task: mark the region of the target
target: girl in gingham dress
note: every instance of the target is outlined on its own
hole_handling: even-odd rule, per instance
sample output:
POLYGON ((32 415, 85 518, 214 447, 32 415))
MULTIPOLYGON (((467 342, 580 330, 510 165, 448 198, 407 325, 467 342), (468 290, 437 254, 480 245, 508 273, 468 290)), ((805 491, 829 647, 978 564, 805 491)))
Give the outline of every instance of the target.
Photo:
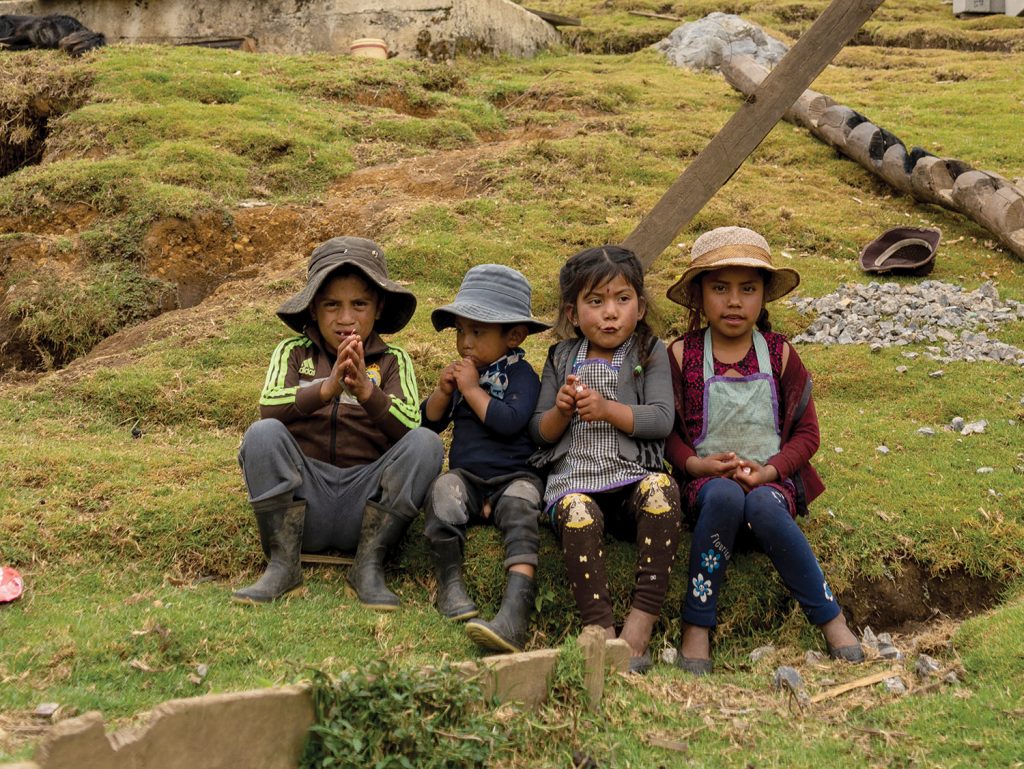
POLYGON ((577 253, 563 267, 559 275, 561 311, 557 329, 565 339, 549 349, 536 411, 530 425, 531 435, 541 448, 537 459, 549 468, 544 502, 562 546, 567 572, 584 625, 601 625, 610 639, 616 632, 603 549, 605 532, 637 543, 636 583, 631 596, 631 606, 619 634, 631 647, 630 672, 645 672, 651 664, 647 648, 665 596, 681 527, 679 492, 675 481, 663 471, 663 443, 673 426, 673 400, 666 348, 644 321, 646 309, 642 267, 633 253, 617 246, 604 246, 577 253))

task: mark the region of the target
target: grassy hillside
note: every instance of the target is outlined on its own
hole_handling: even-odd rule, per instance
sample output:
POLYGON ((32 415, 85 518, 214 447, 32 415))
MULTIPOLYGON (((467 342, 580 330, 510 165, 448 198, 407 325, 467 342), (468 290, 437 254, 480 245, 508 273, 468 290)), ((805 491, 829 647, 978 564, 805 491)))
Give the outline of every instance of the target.
MULTIPOLYGON (((110 47, 73 64, 46 53, 0 58, 3 81, 50 94, 53 109, 42 161, 0 179, 0 327, 9 332, 0 387, 0 559, 26 576, 26 596, 0 610, 0 760, 26 756, 39 732, 30 712, 43 701, 124 721, 168 698, 292 681, 314 668, 336 672, 380 659, 407 666, 476 656, 476 647, 432 609, 429 559, 418 527, 389 576, 405 606, 390 618, 364 611, 343 593, 343 569, 308 569, 306 594, 264 611, 230 606, 228 592, 258 573, 262 560, 234 455, 243 430, 253 419, 269 353, 286 332, 273 309, 301 285, 310 248, 332 234, 366 234, 384 245, 392 274, 409 283, 421 302, 412 324, 395 339, 412 353, 423 394, 453 354, 452 337, 433 333, 428 312, 451 299, 467 266, 495 260, 521 269, 533 282, 535 314, 551 318, 557 308, 553 274, 579 248, 622 239, 737 108, 741 99, 718 75, 677 70, 645 47, 676 25, 627 13, 630 9, 696 18, 712 10, 737 11, 791 42, 828 3, 537 3, 536 7, 584 18, 566 50, 528 61, 468 60, 451 65, 263 55, 181 48, 110 47), (210 672, 195 684, 197 664, 210 672)), ((583 745, 600 765, 812 766, 840 754, 852 765, 1009 766, 1022 739, 1021 582, 1024 547, 1023 386, 1020 368, 984 363, 947 364, 941 380, 927 376, 937 365, 890 350, 803 345, 799 352, 814 374, 824 443, 815 463, 829 487, 803 524, 853 621, 909 633, 919 623, 999 607, 957 629, 955 620, 906 641, 960 670, 963 683, 903 701, 875 688, 806 719, 793 717, 769 685, 772 667, 748 662, 750 649, 772 640, 781 665, 820 645, 760 554, 737 557, 723 599, 716 654, 723 675, 695 684, 663 665, 641 682, 615 681, 604 715, 565 723, 571 708, 552 708, 516 732, 500 766, 564 766, 583 745), (686 757, 645 743, 643 733, 672 735, 691 744, 686 757), (963 436, 941 429, 956 416, 990 423, 983 434, 963 436)), ((957 22, 940 2, 889 0, 813 86, 907 141, 1011 178, 1024 177, 1024 149, 1020 146, 1024 20, 985 16, 957 22)), ((802 272, 802 296, 826 295, 842 282, 867 282, 855 264, 859 248, 888 227, 906 223, 939 226, 944 238, 932 278, 973 288, 991 279, 1003 297, 1024 301, 1024 265, 994 245, 985 231, 959 215, 901 196, 800 129, 781 123, 678 238, 685 245, 714 225, 743 224, 764 232, 779 259, 802 272)), ((579 630, 553 537, 545 531, 533 647, 557 644, 579 630)), ((501 600, 500 543, 491 531, 472 533, 469 587, 488 612, 501 600)), ((649 278, 661 335, 673 337, 686 321, 663 294, 684 267, 686 249, 672 248, 653 265, 649 278)), ((677 573, 656 642, 675 643, 682 577, 677 573)), ((771 308, 775 328, 793 336, 810 322, 784 303, 771 308)), ((857 674, 829 666, 804 670, 819 689, 857 674)), ((629 581, 631 548, 610 548, 620 595, 629 581)), ((992 336, 1024 347, 1024 324, 1016 322, 992 336)), ((526 345, 538 368, 551 338, 540 335, 526 345)))

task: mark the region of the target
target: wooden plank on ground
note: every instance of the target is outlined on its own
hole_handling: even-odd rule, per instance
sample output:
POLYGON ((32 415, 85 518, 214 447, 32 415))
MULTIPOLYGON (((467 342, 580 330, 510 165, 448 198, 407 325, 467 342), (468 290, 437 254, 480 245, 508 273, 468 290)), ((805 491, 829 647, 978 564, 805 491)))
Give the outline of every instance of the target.
POLYGON ((581 26, 582 22, 579 18, 564 16, 544 11, 524 7, 524 10, 536 15, 554 26, 581 26))
POLYGON ((300 553, 300 564, 307 564, 346 566, 353 564, 354 556, 349 555, 320 553, 300 553))
POLYGON ((646 269, 672 242, 676 236, 731 177, 796 100, 879 7, 884 0, 833 0, 763 82, 755 94, 747 99, 736 113, 698 155, 622 244, 635 252, 646 269))
POLYGON ((626 12, 630 15, 647 18, 677 22, 684 22, 683 18, 678 16, 666 14, 647 12, 634 10, 630 10, 626 12))
POLYGON ((873 673, 850 682, 840 685, 811 697, 810 701, 812 704, 824 701, 835 697, 852 690, 879 683, 887 679, 900 676, 902 671, 897 669, 873 673))

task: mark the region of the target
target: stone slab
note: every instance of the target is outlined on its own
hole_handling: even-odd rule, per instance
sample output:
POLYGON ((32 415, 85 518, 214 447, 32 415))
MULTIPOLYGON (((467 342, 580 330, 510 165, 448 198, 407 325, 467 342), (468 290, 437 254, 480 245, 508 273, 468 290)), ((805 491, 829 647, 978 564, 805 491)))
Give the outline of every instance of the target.
POLYGON ((298 764, 308 731, 314 720, 312 701, 308 685, 291 686, 167 701, 155 708, 145 725, 106 734, 102 715, 96 711, 57 724, 40 745, 34 758, 39 769, 195 769, 235 769, 241 765, 266 769, 294 769, 298 764))
POLYGON ((558 649, 544 649, 528 652, 488 656, 468 665, 477 665, 476 672, 480 675, 485 697, 500 702, 517 702, 527 707, 535 707, 546 700, 558 655, 558 649))
POLYGON ((621 639, 607 639, 605 645, 605 653, 604 658, 606 670, 611 673, 620 673, 627 671, 629 659, 633 655, 627 642, 621 639))

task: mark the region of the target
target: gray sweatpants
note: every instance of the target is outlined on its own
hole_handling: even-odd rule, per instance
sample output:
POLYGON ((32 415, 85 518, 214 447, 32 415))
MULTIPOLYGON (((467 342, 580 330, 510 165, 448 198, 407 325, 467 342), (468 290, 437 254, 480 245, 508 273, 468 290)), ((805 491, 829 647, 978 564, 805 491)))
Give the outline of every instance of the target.
POLYGON ((392 513, 408 520, 417 517, 431 483, 439 475, 444 455, 442 443, 437 434, 426 428, 413 429, 373 463, 347 468, 341 468, 306 456, 284 424, 277 419, 262 419, 251 425, 245 434, 238 457, 252 503, 288 494, 307 503, 302 548, 303 552, 316 552, 331 548, 352 552, 358 544, 363 511, 367 502, 372 501, 392 513))

